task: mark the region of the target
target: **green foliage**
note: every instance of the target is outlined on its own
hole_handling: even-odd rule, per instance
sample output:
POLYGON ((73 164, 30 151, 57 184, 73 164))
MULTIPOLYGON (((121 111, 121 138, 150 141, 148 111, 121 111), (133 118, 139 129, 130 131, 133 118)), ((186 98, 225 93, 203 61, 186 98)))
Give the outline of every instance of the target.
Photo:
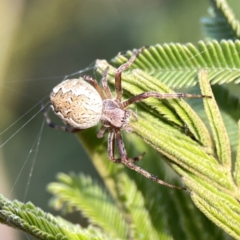
MULTIPOLYGON (((202 69, 208 69, 209 81, 213 84, 221 84, 233 82, 238 85, 240 78, 240 62, 239 58, 240 44, 239 40, 234 41, 230 40, 223 40, 220 42, 214 40, 209 42, 199 41, 197 45, 195 46, 191 43, 184 45, 177 43, 178 44, 173 43, 160 45, 151 46, 143 51, 143 52, 136 61, 132 64, 131 69, 140 69, 159 80, 161 82, 173 88, 190 87, 196 85, 198 82, 198 72, 202 69)), ((118 55, 112 59, 112 63, 117 67, 125 63, 132 54, 132 51, 128 51, 125 56, 123 55, 118 55)))
POLYGON ((54 239, 61 240, 73 239, 73 240, 100 239, 109 239, 102 232, 100 229, 93 227, 89 227, 88 229, 84 229, 79 226, 76 226, 69 222, 60 218, 54 218, 51 214, 43 212, 42 210, 36 207, 30 202, 25 204, 21 203, 16 200, 12 202, 0 195, 0 210, 0 222, 4 223, 12 227, 19 229, 32 235, 39 239, 46 240, 54 239))
MULTIPOLYGON (((79 209, 86 217, 90 219, 91 223, 100 226, 104 231, 108 232, 111 237, 115 239, 119 238, 122 239, 126 239, 131 236, 135 239, 158 239, 158 232, 152 227, 150 216, 144 205, 144 198, 137 188, 135 182, 130 179, 124 174, 121 178, 120 191, 122 192, 121 199, 124 203, 125 210, 120 211, 121 207, 117 205, 113 198, 109 195, 103 192, 101 187, 89 178, 81 174, 77 177, 74 173, 69 176, 61 173, 58 177, 59 183, 53 183, 49 185, 49 191, 53 193, 57 197, 52 201, 53 206, 57 206, 61 209, 63 208, 65 202, 69 208, 69 206, 79 209), (144 221, 139 221, 139 219, 144 219, 144 221)), ((167 236, 162 233, 160 234, 168 239, 167 236)))
POLYGON ((82 210, 82 213, 89 219, 91 223, 99 226, 115 238, 118 237, 122 239, 126 239, 127 225, 124 221, 124 217, 122 213, 116 207, 112 198, 103 191, 98 185, 94 183, 90 177, 85 177, 84 175, 76 176, 73 174, 68 175, 60 174, 57 179, 62 183, 53 183, 49 185, 49 189, 57 198, 52 202, 53 206, 58 206, 58 208, 62 210, 64 202, 68 202, 68 207, 72 207, 73 209, 82 210))
MULTIPOLYGON (((165 107, 160 105, 164 102, 155 99, 143 102, 149 107, 145 114, 141 116, 142 112, 138 112, 139 120, 130 122, 134 132, 146 142, 169 159, 172 166, 179 174, 191 193, 191 197, 199 208, 211 219, 228 233, 236 238, 239 236, 239 223, 235 220, 239 218, 238 204, 239 196, 238 186, 235 183, 238 179, 232 179, 231 154, 229 141, 225 127, 217 105, 213 97, 212 99, 206 98, 204 100, 205 110, 213 136, 211 141, 210 134, 197 115, 194 114, 186 103, 178 100, 171 100, 167 101, 172 112, 176 118, 171 117, 170 112, 165 112, 165 107), (160 122, 161 116, 183 128, 185 123, 193 136, 193 140, 186 136, 183 131, 176 130, 176 125, 169 125, 166 132, 166 127, 161 126, 160 122), (147 114, 151 108, 155 110, 155 117, 159 113, 159 118, 151 119, 147 114), (155 130, 161 128, 161 132, 155 130), (224 220, 225 225, 221 224, 224 220), (178 123, 182 120, 181 124, 178 123), (197 135, 200 134, 201 138, 197 135)), ((155 91, 163 93, 172 92, 155 79, 138 69, 122 75, 125 84, 123 88, 134 95, 140 93, 137 91, 145 91, 145 89, 139 90, 139 87, 147 87, 149 91, 155 91)), ((209 96, 213 96, 208 81, 207 72, 200 71, 199 80, 202 94, 209 96)), ((97 66, 100 72, 106 68, 104 61, 98 61, 97 66)), ((110 80, 112 83, 115 69, 110 69, 109 74, 111 76, 110 80)), ((236 170, 237 164, 234 168, 236 170)))
MULTIPOLYGON (((51 203, 54 208, 69 212, 77 210, 89 219, 89 228, 85 229, 45 213, 30 203, 23 204, 16 201, 12 202, 2 197, 0 201, 0 221, 11 226, 22 230, 40 239, 232 239, 240 239, 240 212, 239 208, 240 196, 239 192, 240 176, 240 123, 237 124, 240 115, 239 111, 238 84, 240 80, 240 59, 239 24, 224 0, 211 0, 211 17, 202 19, 203 28, 207 39, 216 39, 208 42, 200 41, 196 46, 190 43, 184 45, 175 43, 152 46, 144 50, 128 71, 122 74, 124 94, 125 98, 147 91, 156 91, 163 94, 173 92, 172 88, 184 88, 185 92, 201 93, 212 98, 184 100, 180 99, 148 99, 133 106, 132 110, 137 113, 138 120, 131 119, 130 125, 135 134, 124 134, 128 155, 135 156, 145 150, 147 154, 138 165, 167 182, 187 186, 187 191, 173 190, 157 184, 130 170, 120 164, 115 164, 107 160, 106 139, 96 139, 96 127, 79 133, 78 137, 84 145, 103 181, 104 187, 83 174, 58 174, 58 181, 49 185, 48 189, 54 196, 51 203), (195 85, 200 84, 200 89, 195 85)), ((108 80, 114 87, 114 76, 117 67, 125 63, 133 53, 129 50, 125 55, 121 54, 112 59, 111 65, 104 60, 97 60, 96 65, 96 74, 101 77, 105 69, 109 66, 108 80)))
POLYGON ((240 35, 240 26, 239 22, 235 17, 232 11, 229 7, 226 0, 210 0, 210 4, 211 6, 209 9, 210 17, 205 17, 201 19, 202 26, 203 28, 203 32, 207 38, 208 39, 222 40, 223 39, 232 39, 234 40, 239 39, 240 35))

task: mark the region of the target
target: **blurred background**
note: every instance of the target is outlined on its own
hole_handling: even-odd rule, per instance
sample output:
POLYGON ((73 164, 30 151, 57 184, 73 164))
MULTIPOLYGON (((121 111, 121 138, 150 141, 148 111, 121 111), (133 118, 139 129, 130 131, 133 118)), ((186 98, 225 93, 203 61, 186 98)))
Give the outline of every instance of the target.
MULTIPOLYGON (((87 156, 75 136, 67 133, 55 131, 44 125, 44 119, 40 109, 40 101, 47 102, 47 97, 54 86, 63 80, 65 76, 86 68, 97 59, 105 59, 109 60, 119 52, 143 46, 166 42, 195 43, 202 38, 199 20, 202 16, 207 15, 208 2, 199 0, 137 0, 128 1, 118 0, 73 0, 69 1, 63 0, 0 0, 0 7, 1 24, 0 37, 0 133, 1 146, 0 151, 0 193, 12 200, 17 199, 24 202, 31 201, 45 211, 51 212, 55 215, 60 213, 53 212, 47 204, 51 196, 46 192, 46 185, 54 180, 57 172, 83 172, 97 178, 98 176, 87 156), (13 124, 18 119, 17 123, 13 124)), ((0 226, 0 239, 8 240, 27 239, 32 239, 19 232, 4 226, 0 226)), ((70 217, 73 222, 80 222, 80 217, 76 215, 70 217)), ((232 0, 229 4, 237 10, 237 3, 232 0)))

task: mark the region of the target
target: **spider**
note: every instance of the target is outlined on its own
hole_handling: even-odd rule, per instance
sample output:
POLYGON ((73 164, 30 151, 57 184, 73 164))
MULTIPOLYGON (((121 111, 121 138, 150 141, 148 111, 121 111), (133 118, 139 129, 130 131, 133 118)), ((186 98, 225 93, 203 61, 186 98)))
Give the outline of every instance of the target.
POLYGON ((55 87, 50 95, 51 107, 54 112, 67 126, 61 126, 54 124, 48 116, 47 112, 44 112, 47 124, 53 128, 73 133, 95 126, 99 122, 103 123, 97 135, 98 138, 102 138, 109 131, 108 140, 108 158, 115 163, 122 163, 129 168, 158 183, 172 188, 185 189, 184 188, 169 184, 161 180, 135 164, 134 163, 138 161, 143 157, 145 153, 143 153, 137 157, 129 158, 126 151, 121 134, 122 129, 129 132, 133 131, 128 126, 131 116, 137 119, 136 115, 129 109, 126 108, 132 104, 151 97, 162 99, 171 98, 199 98, 206 97, 203 95, 179 93, 163 94, 156 92, 144 92, 138 95, 132 97, 122 102, 122 93, 121 78, 122 72, 128 69, 145 47, 143 47, 134 52, 130 59, 116 70, 115 77, 115 91, 116 95, 114 98, 108 85, 107 78, 108 68, 104 71, 102 79, 102 89, 96 80, 89 76, 83 76, 83 78, 65 80, 55 87), (114 150, 115 142, 120 156, 119 158, 115 158, 114 150))

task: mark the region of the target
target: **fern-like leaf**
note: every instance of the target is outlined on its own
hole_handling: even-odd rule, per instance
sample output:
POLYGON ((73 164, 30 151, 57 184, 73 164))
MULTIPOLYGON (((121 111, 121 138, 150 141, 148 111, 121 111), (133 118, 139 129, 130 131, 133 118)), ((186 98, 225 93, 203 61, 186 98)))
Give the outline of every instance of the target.
POLYGON ((203 28, 203 32, 207 39, 212 39, 219 40, 219 41, 223 39, 231 39, 233 40, 240 39, 240 23, 235 17, 232 11, 228 5, 226 0, 210 0, 211 7, 209 9, 210 17, 205 17, 201 19, 201 21, 203 28))
MULTIPOLYGON (((213 211, 208 212, 207 216, 218 225, 224 228, 226 232, 235 237, 239 234, 238 227, 239 223, 238 220, 234 221, 232 215, 236 219, 240 218, 238 208, 238 190, 232 178, 231 167, 230 145, 225 127, 212 93, 207 76, 207 74, 199 75, 202 94, 208 96, 212 96, 212 99, 204 98, 206 112, 209 120, 209 124, 212 129, 214 144, 212 144, 208 132, 199 119, 197 115, 191 114, 190 108, 187 108, 189 120, 187 125, 194 137, 198 140, 198 144, 182 133, 174 131, 175 126, 168 125, 168 129, 160 128, 161 124, 155 119, 144 116, 142 112, 138 111, 139 121, 131 121, 130 125, 136 134, 153 147, 169 159, 172 166, 183 178, 185 183, 191 191, 192 195, 196 195, 206 202, 205 207, 214 205, 214 209, 218 209, 221 214, 216 215, 213 211), (223 220, 225 215, 231 211, 228 221, 223 220), (223 200, 226 205, 223 209, 222 205, 223 200), (205 138, 198 137, 197 132, 205 138), (214 204, 210 201, 214 198, 214 204)), ((161 93, 164 88, 165 92, 172 92, 166 86, 164 87, 155 79, 139 70, 133 70, 132 72, 124 73, 122 75, 124 89, 134 95, 139 94, 139 91, 145 91, 144 86, 150 91, 156 91, 161 93)), ((148 106, 148 110, 145 114, 149 113, 151 108, 155 110, 154 114, 160 118, 164 117, 174 122, 174 118, 167 115, 178 113, 179 120, 183 120, 187 116, 179 114, 179 103, 175 101, 181 102, 181 100, 172 101, 168 100, 168 108, 174 110, 165 114, 165 109, 158 100, 154 101, 143 101, 148 106)), ((103 61, 97 61, 97 71, 102 73, 107 66, 109 67, 107 63, 103 61)), ((110 67, 109 72, 109 81, 113 84, 116 70, 110 67)), ((196 203, 196 204, 205 214, 206 212, 196 203)))
MULTIPOLYGON (((178 43, 174 44, 175 43, 151 46, 143 51, 135 62, 132 64, 131 69, 140 69, 159 80, 161 82, 171 87, 175 88, 188 87, 196 85, 198 72, 202 69, 206 69, 208 72, 210 84, 220 84, 232 82, 239 83, 240 79, 240 61, 239 57, 240 47, 240 41, 236 40, 236 42, 223 40, 220 42, 214 40, 207 43, 201 41, 195 46, 190 43, 183 45, 178 43)), ((112 59, 112 63, 117 67, 126 62, 132 54, 132 51, 128 51, 126 55, 118 55, 112 59)))
POLYGON ((142 194, 137 187, 136 183, 132 180, 125 174, 123 174, 119 183, 119 186, 121 194, 125 198, 124 204, 127 210, 132 227, 132 235, 133 239, 163 239, 168 240, 172 239, 163 223, 159 222, 157 228, 153 225, 150 213, 148 209, 145 205, 145 198, 142 194), (143 221, 139 221, 139 219, 144 219, 143 221))
POLYGON ((65 174, 59 174, 58 179, 61 183, 51 183, 48 188, 50 192, 54 194, 56 199, 51 203, 59 208, 63 208, 64 203, 68 206, 82 211, 83 214, 89 219, 91 223, 97 225, 102 228, 105 232, 109 234, 115 238, 125 239, 127 231, 127 225, 124 219, 123 214, 119 211, 114 203, 113 199, 100 188, 97 184, 93 182, 91 178, 83 175, 78 176, 74 174, 72 174, 69 176, 65 174))
POLYGON ((12 202, 0 195, 0 222, 21 230, 39 239, 46 240, 54 239, 59 240, 67 240, 65 239, 74 240, 80 240, 95 239, 97 240, 110 239, 105 235, 99 229, 92 227, 87 228, 89 229, 83 229, 79 226, 75 226, 71 223, 61 219, 53 217, 51 214, 43 212, 42 210, 36 207, 31 203, 24 204, 15 200, 12 202))

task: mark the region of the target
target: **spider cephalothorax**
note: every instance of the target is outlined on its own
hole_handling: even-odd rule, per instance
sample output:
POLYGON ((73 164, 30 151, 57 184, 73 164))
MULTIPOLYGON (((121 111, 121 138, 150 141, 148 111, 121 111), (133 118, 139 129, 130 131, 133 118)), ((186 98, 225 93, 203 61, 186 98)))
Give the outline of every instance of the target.
POLYGON ((133 62, 142 51, 145 48, 141 48, 135 52, 128 62, 120 66, 115 73, 115 88, 116 96, 113 97, 108 85, 107 78, 108 67, 104 72, 102 80, 102 84, 103 88, 100 87, 96 80, 91 77, 87 76, 77 79, 69 79, 61 83, 54 88, 50 96, 51 106, 55 114, 59 116, 67 126, 60 126, 53 124, 45 112, 46 120, 49 126, 62 130, 70 132, 77 132, 92 127, 101 121, 102 125, 97 135, 99 138, 103 137, 106 132, 109 132, 108 141, 108 156, 110 160, 116 163, 122 163, 131 169, 136 171, 150 179, 161 184, 174 188, 183 189, 181 188, 164 182, 138 166, 137 167, 134 163, 142 158, 144 154, 134 158, 129 158, 127 155, 121 134, 121 130, 131 131, 128 125, 131 116, 138 118, 127 107, 131 104, 138 102, 150 97, 162 99, 169 98, 198 98, 205 97, 202 95, 194 95, 182 93, 162 94, 155 92, 146 92, 132 97, 122 102, 122 96, 121 75, 124 70, 128 69, 133 62), (119 158, 115 158, 114 152, 115 142, 120 156, 119 158))
POLYGON ((132 111, 124 109, 121 103, 117 102, 116 99, 105 99, 107 100, 103 100, 103 107, 101 121, 104 127, 111 127, 116 128, 125 129, 129 121, 130 116, 132 111))

